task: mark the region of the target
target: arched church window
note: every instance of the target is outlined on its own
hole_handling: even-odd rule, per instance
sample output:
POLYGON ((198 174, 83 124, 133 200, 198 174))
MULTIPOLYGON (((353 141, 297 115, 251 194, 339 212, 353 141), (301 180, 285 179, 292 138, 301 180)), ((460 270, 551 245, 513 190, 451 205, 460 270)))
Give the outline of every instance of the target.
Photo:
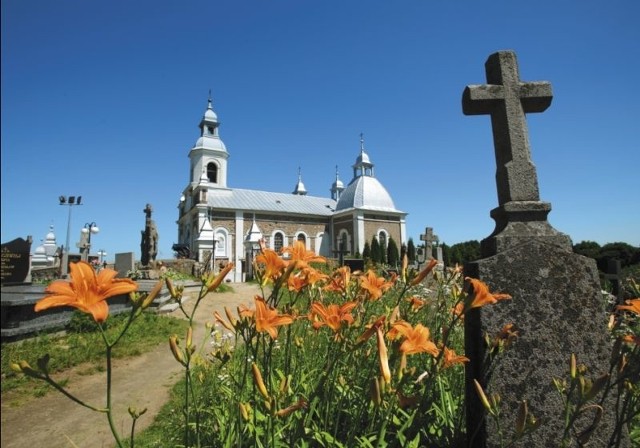
POLYGON ((214 135, 214 128, 213 126, 209 126, 207 127, 208 131, 209 136, 210 135, 214 135))
POLYGON ((301 242, 306 245, 306 235, 303 233, 299 233, 297 236, 297 240, 301 242))
POLYGON ((340 241, 340 250, 348 253, 350 250, 348 242, 348 235, 346 232, 342 234, 340 241))
POLYGON ((380 230, 378 237, 379 242, 381 247, 386 248, 387 244, 387 236, 385 232, 381 231, 380 230))
POLYGON ((283 247, 284 243, 284 235, 280 232, 276 232, 273 237, 273 248, 275 251, 279 253, 283 247))
POLYGON ((210 162, 207 166, 207 176, 209 181, 213 183, 217 183, 217 180, 218 168, 216 164, 212 162, 210 162))

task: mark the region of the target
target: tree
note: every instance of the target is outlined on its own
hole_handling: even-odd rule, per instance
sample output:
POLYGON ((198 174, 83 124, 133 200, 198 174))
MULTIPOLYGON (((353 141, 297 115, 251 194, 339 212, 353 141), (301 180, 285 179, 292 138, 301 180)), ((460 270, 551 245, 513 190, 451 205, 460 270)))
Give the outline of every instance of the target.
POLYGON ((382 260, 381 248, 379 243, 376 237, 374 237, 376 236, 372 237, 371 246, 371 260, 375 263, 382 263, 383 259, 382 260))
POLYGON ((372 257, 371 248, 369 244, 369 242, 365 242, 365 244, 363 250, 363 255, 362 253, 363 258, 365 261, 371 259, 372 257))
POLYGON ((589 257, 594 259, 598 259, 600 253, 601 247, 597 242, 591 241, 583 241, 573 246, 573 251, 578 254, 589 257))
POLYGON ((451 264, 457 263, 462 265, 468 262, 478 260, 480 257, 480 245, 479 241, 475 240, 471 240, 466 242, 455 244, 451 247, 450 256, 450 260, 451 264))
POLYGON ((409 261, 410 263, 414 263, 416 259, 416 248, 415 246, 412 238, 409 238, 406 249, 406 253, 409 261))
POLYGON ((387 263, 392 266, 397 266, 399 261, 399 253, 397 245, 394 239, 390 237, 386 252, 387 256, 387 263))

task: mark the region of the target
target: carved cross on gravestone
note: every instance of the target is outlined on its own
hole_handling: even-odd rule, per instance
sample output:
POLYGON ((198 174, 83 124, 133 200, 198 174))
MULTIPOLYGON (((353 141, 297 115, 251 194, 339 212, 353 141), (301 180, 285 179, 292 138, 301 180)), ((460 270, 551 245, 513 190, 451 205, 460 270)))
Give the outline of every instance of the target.
POLYGON ((487 84, 467 86, 463 94, 463 113, 467 115, 490 114, 491 118, 497 167, 496 177, 499 205, 512 201, 539 201, 539 191, 536 170, 531 158, 525 113, 542 112, 550 106, 552 98, 552 90, 549 82, 522 82, 519 77, 518 63, 514 52, 502 51, 490 56, 485 65, 487 84))
MULTIPOLYGON (((491 307, 470 309, 465 314, 465 354, 470 360, 465 369, 466 389, 467 447, 497 448, 505 445, 498 423, 488 417, 473 382, 478 381, 488 394, 501 396, 500 421, 501 428, 514 428, 520 400, 526 399, 529 411, 544 423, 517 446, 543 448, 560 445, 559 435, 563 434, 565 410, 552 381, 567 377, 567 364, 572 355, 588 368, 592 379, 611 370, 611 336, 607 330, 596 261, 573 253, 570 238, 551 227, 546 218, 552 206, 539 200, 537 174, 531 159, 524 113, 544 111, 551 103, 551 87, 547 82, 526 83, 520 82, 515 53, 503 50, 490 56, 485 65, 488 85, 470 85, 464 90, 462 104, 464 114, 487 114, 491 116, 497 166, 496 176, 499 204, 490 214, 496 221, 496 230, 482 242, 482 259, 465 264, 464 276, 483 280, 492 290, 511 294, 513 299, 491 307), (515 325, 518 337, 512 346, 500 354, 499 360, 488 367, 486 361, 492 349, 486 342, 487 334, 491 337, 507 324, 515 325)), ((618 416, 616 391, 615 387, 595 399, 602 413, 595 417, 582 414, 570 431, 578 435, 592 424, 590 446, 629 447, 629 439, 618 416)))
POLYGON ((433 258, 433 252, 432 247, 433 243, 437 243, 439 241, 437 235, 433 235, 433 230, 430 226, 425 229, 425 234, 420 234, 420 239, 425 242, 426 256, 427 261, 433 258))

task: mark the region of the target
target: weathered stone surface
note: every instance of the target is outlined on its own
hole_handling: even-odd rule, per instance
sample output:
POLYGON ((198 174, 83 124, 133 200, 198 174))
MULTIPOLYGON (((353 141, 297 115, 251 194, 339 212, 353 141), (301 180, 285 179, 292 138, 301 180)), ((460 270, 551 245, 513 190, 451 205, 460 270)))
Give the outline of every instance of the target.
MULTIPOLYGON (((472 361, 467 372, 468 380, 475 378, 488 387, 489 392, 500 394, 502 401, 503 426, 509 433, 513 430, 519 400, 527 399, 531 413, 544 421, 543 425, 526 440, 526 447, 557 447, 563 430, 562 401, 552 382, 554 378, 567 379, 570 355, 575 354, 580 364, 587 365, 592 379, 608 372, 612 344, 606 328, 607 318, 604 308, 595 261, 540 239, 533 238, 528 242, 465 266, 465 275, 482 279, 495 291, 509 293, 514 298, 495 305, 479 309, 467 316, 466 337, 466 354, 472 361), (519 336, 513 346, 506 350, 490 377, 483 372, 486 347, 484 334, 494 335, 509 323, 515 324, 519 336)), ((467 385, 467 398, 469 405, 468 434, 473 434, 476 428, 480 427, 474 447, 500 447, 496 426, 490 422, 486 430, 482 418, 484 413, 471 381, 467 385), (479 442, 486 437, 486 445, 479 442)), ((605 415, 590 446, 599 447, 607 446, 614 422, 613 405, 610 399, 605 406, 605 415)))
MULTIPOLYGON (((570 238, 554 229, 546 220, 552 205, 539 200, 537 175, 530 154, 525 112, 543 112, 551 103, 551 87, 549 83, 523 83, 519 79, 516 57, 513 52, 504 51, 492 54, 486 62, 487 85, 467 87, 463 94, 463 110, 465 114, 491 114, 497 166, 496 178, 499 206, 490 213, 496 224, 494 232, 482 242, 481 252, 484 259, 465 265, 465 275, 482 280, 494 291, 510 294, 514 299, 471 311, 465 318, 465 346, 470 362, 466 371, 467 378, 466 391, 468 447, 503 447, 502 439, 494 422, 487 420, 473 383, 476 379, 489 393, 501 396, 501 426, 506 433, 512 434, 520 400, 527 399, 531 413, 543 422, 542 426, 523 442, 522 446, 541 448, 559 445, 564 428, 563 404, 552 380, 567 378, 570 356, 575 353, 579 362, 589 368, 593 379, 609 371, 612 344, 606 326, 607 320, 595 261, 573 253, 570 238), (517 342, 506 351, 492 371, 487 369, 485 357, 487 350, 485 335, 493 336, 510 323, 515 324, 518 334, 517 342)), ((609 395, 602 403, 604 414, 589 446, 610 446, 610 438, 622 431, 615 431, 614 396, 609 395)), ((575 430, 586 429, 591 422, 584 418, 575 425, 575 430)), ((622 434, 619 447, 629 447, 628 437, 622 434)))
POLYGON ((536 169, 531 160, 525 113, 544 111, 551 103, 552 98, 551 85, 547 82, 520 82, 516 53, 509 51, 500 51, 490 56, 485 64, 487 81, 487 85, 471 85, 466 87, 463 94, 463 112, 467 115, 489 114, 491 117, 497 167, 496 178, 500 205, 510 201, 539 201, 539 193, 536 169))

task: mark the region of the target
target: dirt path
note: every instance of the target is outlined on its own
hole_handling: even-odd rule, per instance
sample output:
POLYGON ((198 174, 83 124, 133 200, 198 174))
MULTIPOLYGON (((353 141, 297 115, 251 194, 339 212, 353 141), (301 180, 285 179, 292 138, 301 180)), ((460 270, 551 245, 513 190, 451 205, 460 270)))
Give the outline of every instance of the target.
MULTIPOLYGON (((53 391, 43 397, 31 399, 18 407, 12 407, 3 400, 1 410, 1 447, 6 448, 62 448, 77 447, 81 448, 110 447, 114 445, 106 416, 77 405, 59 393, 53 391)), ((153 420, 168 398, 171 387, 179 380, 182 370, 171 354, 167 343, 163 343, 154 349, 138 357, 114 362, 112 391, 115 423, 123 438, 127 436, 131 421, 127 410, 130 405, 138 409, 148 408, 147 412, 136 423, 136 432, 146 428, 153 420)), ((216 310, 222 312, 225 305, 233 309, 241 303, 252 304, 254 295, 260 292, 255 284, 238 283, 232 285, 234 292, 210 294, 201 303, 195 317, 196 322, 194 341, 201 342, 205 333, 204 322, 213 322, 212 312, 216 310)), ((87 376, 79 376, 72 373, 68 389, 76 396, 97 407, 104 406, 106 372, 87 376)), ((184 307, 190 308, 196 300, 189 300, 184 307)), ((178 310, 170 315, 183 316, 178 310)))

